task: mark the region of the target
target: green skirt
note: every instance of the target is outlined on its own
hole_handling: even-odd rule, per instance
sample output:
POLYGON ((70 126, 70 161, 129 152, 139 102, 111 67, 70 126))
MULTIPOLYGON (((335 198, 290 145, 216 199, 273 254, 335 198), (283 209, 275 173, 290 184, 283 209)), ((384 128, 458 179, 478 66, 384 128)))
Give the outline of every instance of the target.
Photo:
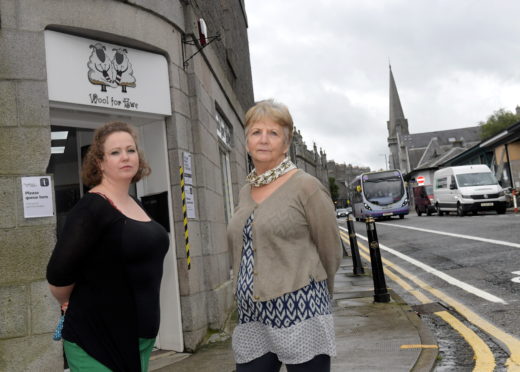
MULTIPOLYGON (((111 370, 88 354, 80 347, 77 344, 63 340, 64 349, 69 367, 71 372, 111 372, 111 370)), ((140 359, 141 365, 141 370, 144 372, 148 371, 148 365, 151 353, 155 342, 155 338, 151 339, 139 338, 140 359)))

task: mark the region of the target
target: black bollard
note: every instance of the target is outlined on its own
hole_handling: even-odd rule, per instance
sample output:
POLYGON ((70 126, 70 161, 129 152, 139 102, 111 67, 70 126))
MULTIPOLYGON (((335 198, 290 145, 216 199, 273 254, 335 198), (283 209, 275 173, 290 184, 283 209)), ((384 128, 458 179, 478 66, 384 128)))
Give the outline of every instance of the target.
POLYGON ((366 222, 367 236, 368 238, 372 270, 372 274, 374 285, 374 302, 381 302, 385 303, 390 302, 390 296, 387 290, 383 267, 380 252, 375 222, 372 217, 368 217, 365 222, 366 222))
POLYGON ((349 234, 349 240, 351 249, 353 265, 353 275, 364 275, 364 269, 361 262, 354 225, 353 219, 351 214, 349 213, 346 220, 347 222, 347 226, 349 234))

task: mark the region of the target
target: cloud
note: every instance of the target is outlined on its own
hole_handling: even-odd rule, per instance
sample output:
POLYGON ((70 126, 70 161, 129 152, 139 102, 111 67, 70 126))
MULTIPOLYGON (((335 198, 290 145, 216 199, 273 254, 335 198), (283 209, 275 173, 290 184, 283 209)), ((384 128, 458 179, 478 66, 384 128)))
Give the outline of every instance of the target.
POLYGON ((336 162, 380 168, 384 165, 384 154, 388 153, 387 142, 389 62, 391 63, 405 115, 412 133, 473 126, 501 107, 513 111, 520 99, 520 71, 518 63, 520 48, 517 37, 520 32, 520 3, 512 0, 493 2, 478 0, 439 1, 367 0, 360 2, 337 0, 314 1, 304 0, 247 0, 246 7, 249 24, 249 36, 255 99, 272 97, 287 104, 308 146, 315 142, 336 162))

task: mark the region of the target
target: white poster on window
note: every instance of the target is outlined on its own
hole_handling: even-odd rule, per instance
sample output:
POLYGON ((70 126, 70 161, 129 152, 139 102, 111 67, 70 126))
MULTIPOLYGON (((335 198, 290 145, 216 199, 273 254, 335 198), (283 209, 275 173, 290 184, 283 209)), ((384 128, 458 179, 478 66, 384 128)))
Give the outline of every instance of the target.
POLYGON ((24 213, 25 218, 47 217, 54 216, 54 210, 52 188, 50 176, 42 176, 38 177, 23 177, 21 178, 24 213))
POLYGON ((187 217, 191 219, 195 219, 196 218, 195 207, 195 200, 193 192, 193 187, 189 185, 185 185, 185 199, 186 205, 187 217))

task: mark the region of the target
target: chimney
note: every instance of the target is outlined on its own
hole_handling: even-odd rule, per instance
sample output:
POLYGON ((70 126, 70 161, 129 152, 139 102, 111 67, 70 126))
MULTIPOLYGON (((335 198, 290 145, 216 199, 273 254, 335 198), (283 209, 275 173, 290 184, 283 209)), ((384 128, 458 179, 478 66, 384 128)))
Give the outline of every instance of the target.
MULTIPOLYGON (((452 147, 457 147, 464 148, 464 137, 460 137, 458 140, 454 138, 453 137, 453 141, 451 141, 452 147)), ((451 138, 449 139, 451 140, 451 138)))

